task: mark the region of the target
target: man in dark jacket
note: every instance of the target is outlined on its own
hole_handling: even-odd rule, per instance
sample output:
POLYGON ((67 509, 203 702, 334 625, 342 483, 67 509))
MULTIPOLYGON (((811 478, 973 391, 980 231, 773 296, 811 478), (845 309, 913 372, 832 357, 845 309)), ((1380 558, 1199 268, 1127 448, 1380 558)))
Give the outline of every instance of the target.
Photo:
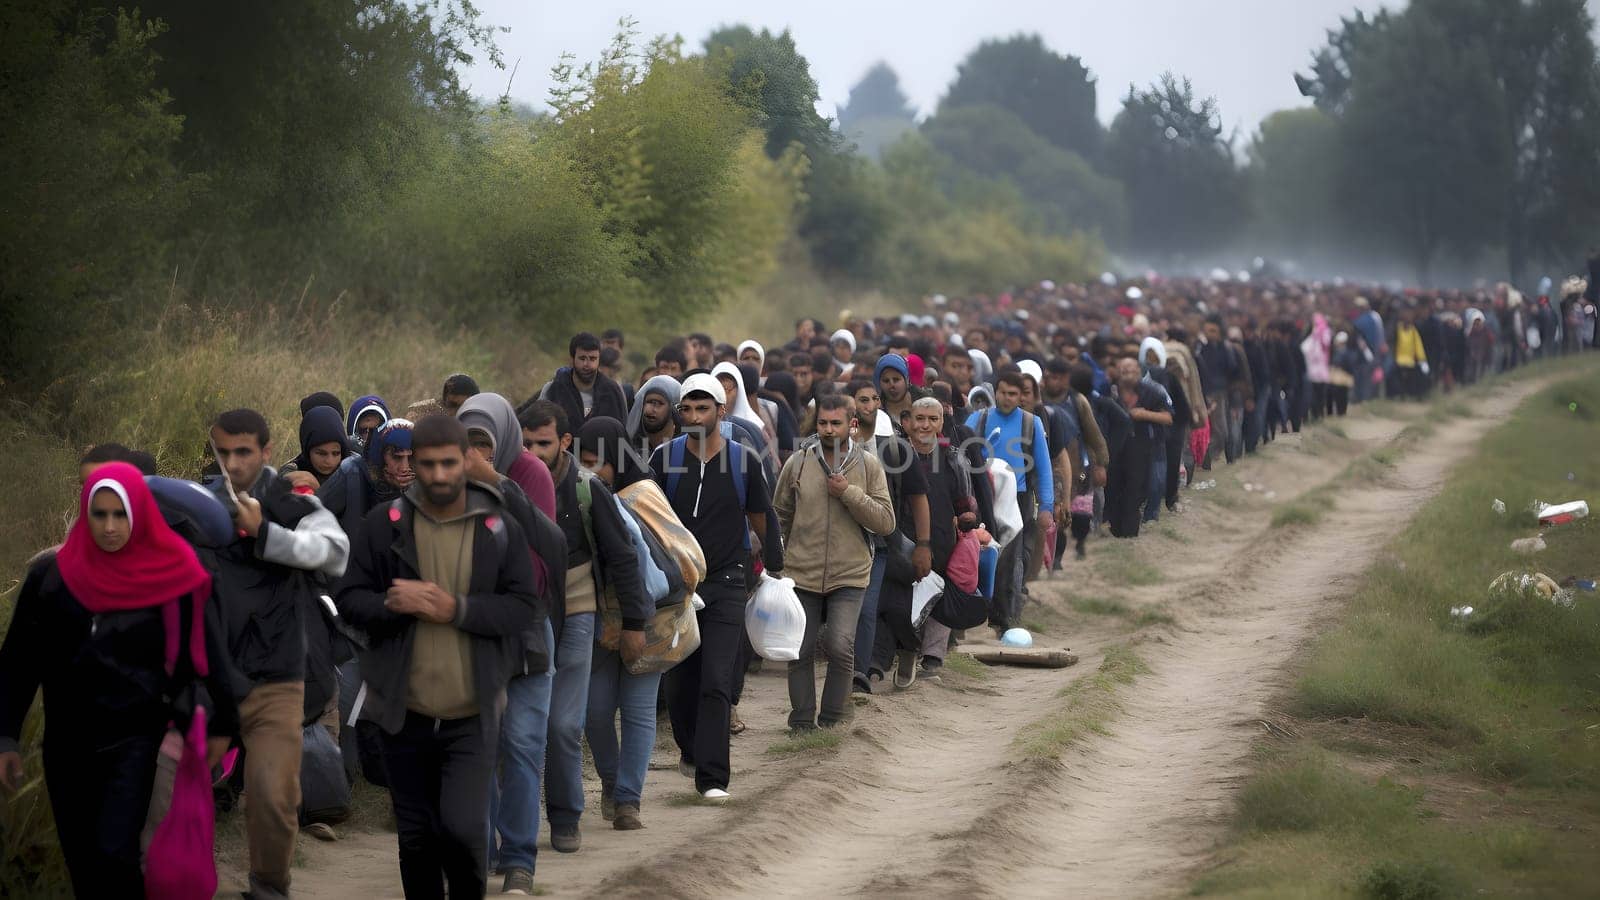
MULTIPOLYGON (((1231 383, 1239 376, 1239 360, 1224 338, 1222 321, 1219 316, 1213 315, 1206 320, 1203 329, 1204 338, 1195 351, 1202 386, 1207 404, 1207 412, 1211 426, 1211 447, 1222 449, 1228 464, 1235 460, 1227 438, 1229 431, 1229 391, 1231 383)), ((1195 462, 1209 471, 1212 453, 1208 451, 1207 460, 1195 462)))
POLYGON ((562 407, 575 430, 592 417, 608 416, 624 422, 627 418, 628 404, 622 388, 613 380, 600 371, 600 339, 587 331, 573 336, 569 344, 570 366, 559 369, 551 380, 545 384, 535 399, 552 401, 562 407))
POLYGON ((499 860, 507 890, 531 889, 537 854, 541 754, 544 762, 544 792, 553 848, 560 852, 576 852, 580 846, 579 820, 584 807, 581 746, 593 650, 597 631, 597 597, 613 590, 624 613, 620 652, 626 660, 635 659, 643 650, 645 625, 655 609, 644 594, 634 550, 619 508, 604 483, 581 469, 570 450, 574 434, 560 405, 540 400, 524 410, 520 420, 529 451, 544 462, 554 477, 558 525, 566 536, 566 590, 551 615, 554 670, 546 703, 525 707, 520 696, 511 697, 516 709, 508 710, 497 829, 501 837, 499 860), (534 709, 548 710, 545 729, 525 716, 534 709))
POLYGON ((537 622, 536 591, 526 536, 501 504, 497 490, 466 479, 467 430, 454 418, 432 415, 419 421, 413 436, 417 481, 403 495, 371 511, 336 602, 342 614, 369 635, 369 646, 361 655, 365 694, 357 715, 380 726, 397 825, 402 882, 406 898, 443 898, 447 879, 450 897, 483 897, 486 889, 490 783, 505 687, 522 662, 522 632, 537 622))
POLYGON ((308 637, 325 644, 328 637, 312 578, 336 579, 344 573, 350 541, 336 519, 307 488, 295 488, 267 464, 273 447, 267 421, 255 410, 239 409, 219 414, 211 430, 210 440, 224 472, 207 486, 231 511, 238 538, 213 552, 216 579, 233 666, 237 670, 241 737, 244 748, 244 788, 249 797, 245 814, 250 860, 250 888, 254 898, 287 896, 298 822, 303 724, 317 716, 337 690, 332 660, 320 653, 315 668, 308 672, 308 637))

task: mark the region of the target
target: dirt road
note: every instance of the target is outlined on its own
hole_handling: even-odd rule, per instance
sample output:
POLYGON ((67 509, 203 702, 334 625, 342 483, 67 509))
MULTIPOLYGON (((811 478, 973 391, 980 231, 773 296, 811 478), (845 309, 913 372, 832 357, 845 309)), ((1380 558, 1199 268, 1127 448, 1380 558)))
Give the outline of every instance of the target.
MULTIPOLYGON (((1036 583, 1027 617, 1041 625, 1040 644, 1070 647, 1083 657, 1078 668, 1056 671, 993 669, 976 678, 952 673, 907 692, 862 698, 849 732, 837 749, 775 755, 767 749, 782 738, 788 699, 778 665, 750 679, 741 711, 750 728, 733 743, 733 802, 720 809, 694 805, 691 782, 678 776, 665 734, 645 789, 644 831, 615 833, 598 816, 598 782, 592 783, 581 853, 540 852, 537 881, 549 895, 666 897, 881 895, 1095 897, 1175 894, 1213 846, 1228 813, 1234 788, 1250 768, 1249 750, 1296 650, 1335 611, 1348 581, 1375 559, 1481 435, 1544 381, 1505 385, 1475 403, 1473 418, 1450 418, 1408 449, 1379 482, 1341 484, 1335 509, 1312 526, 1272 529, 1271 510, 1343 473, 1348 461, 1394 441, 1408 422, 1361 411, 1336 426, 1282 438, 1260 454, 1207 474, 1217 489, 1186 492, 1187 508, 1134 543, 1092 540, 1088 562, 1067 562, 1065 575, 1036 583), (1103 734, 1074 747, 1054 766, 1020 763, 1013 743, 1020 728, 1054 710, 1064 684, 1094 671, 1106 646, 1133 641, 1151 670, 1121 692, 1123 710, 1103 734)), ((294 892, 302 898, 400 897, 393 834, 373 832, 326 845, 303 839, 294 892)), ((224 872, 224 889, 240 875, 224 872)))

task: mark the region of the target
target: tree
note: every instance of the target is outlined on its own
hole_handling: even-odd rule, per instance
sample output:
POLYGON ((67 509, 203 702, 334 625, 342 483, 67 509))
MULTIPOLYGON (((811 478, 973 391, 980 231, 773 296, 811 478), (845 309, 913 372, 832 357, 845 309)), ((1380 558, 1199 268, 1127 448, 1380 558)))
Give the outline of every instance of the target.
POLYGON ((1340 159, 1338 121, 1315 107, 1277 111, 1265 118, 1249 149, 1248 175, 1253 206, 1252 221, 1257 225, 1262 239, 1277 250, 1299 254, 1315 253, 1342 239, 1340 199, 1338 189, 1340 159))
POLYGON ((1487 52, 1482 39, 1453 40, 1442 24, 1430 17, 1409 14, 1396 18, 1378 39, 1360 45, 1354 58, 1354 79, 1340 128, 1343 160, 1340 189, 1360 227, 1389 239, 1410 257, 1419 281, 1429 283, 1435 258, 1446 248, 1468 256, 1493 243, 1506 208, 1505 184, 1509 172, 1510 136, 1502 131, 1504 97, 1484 61, 1487 52))
POLYGON ((765 152, 776 161, 796 147, 806 158, 805 203, 798 231, 810 249, 813 261, 826 273, 864 279, 876 273, 878 248, 887 225, 887 209, 882 195, 861 158, 849 153, 827 119, 815 112, 820 90, 788 31, 776 35, 765 29, 758 33, 743 25, 721 28, 705 40, 708 70, 722 82, 728 95, 749 110, 766 134, 765 152))
POLYGON ((1061 149, 1030 130, 1020 118, 1003 108, 986 105, 945 108, 925 123, 922 130, 930 145, 970 172, 983 177, 1008 181, 1020 189, 1030 226, 1062 236, 1077 231, 1095 232, 1110 240, 1119 240, 1126 231, 1127 216, 1122 187, 1113 179, 1099 174, 1077 154, 1061 149))
POLYGON ((1220 115, 1214 98, 1197 98, 1189 81, 1167 74, 1145 91, 1131 87, 1111 127, 1107 145, 1108 165, 1120 177, 1128 192, 1132 247, 1157 254, 1179 257, 1220 247, 1238 230, 1246 212, 1243 180, 1234 163, 1230 142, 1223 137, 1220 115))
POLYGON ((766 151, 775 160, 793 143, 799 143, 808 154, 835 149, 838 140, 828 121, 815 111, 820 89, 809 71, 809 63, 798 51, 790 33, 786 30, 777 35, 764 28, 758 33, 743 25, 720 28, 705 39, 705 54, 713 72, 723 80, 731 96, 757 115, 757 123, 767 134, 766 151))
POLYGON ((869 158, 880 159, 883 149, 915 127, 915 114, 905 95, 900 89, 897 75, 886 63, 880 62, 873 66, 851 90, 847 104, 839 109, 840 128, 846 140, 854 143, 860 152, 869 158))
POLYGON ((1033 130, 1052 143, 1095 163, 1100 159, 1102 129, 1096 116, 1096 82, 1077 56, 1061 56, 1045 46, 1041 37, 1036 34, 983 42, 958 67, 958 76, 941 102, 940 110, 971 105, 993 105, 1013 112, 1033 130))
POLYGON ((1381 9, 1371 20, 1359 9, 1351 18, 1341 18, 1340 28, 1327 30, 1327 44, 1313 53, 1312 71, 1309 76, 1297 74, 1293 77, 1302 95, 1312 99, 1318 108, 1333 114, 1341 112, 1349 95, 1354 76, 1351 66, 1358 47, 1365 41, 1384 32, 1390 23, 1390 12, 1381 9))

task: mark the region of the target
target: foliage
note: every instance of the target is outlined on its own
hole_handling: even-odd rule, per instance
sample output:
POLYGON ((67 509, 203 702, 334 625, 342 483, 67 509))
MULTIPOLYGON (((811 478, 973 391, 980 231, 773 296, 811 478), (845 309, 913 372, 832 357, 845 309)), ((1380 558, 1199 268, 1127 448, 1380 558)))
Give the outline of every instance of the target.
POLYGON ((1339 165, 1337 123, 1333 118, 1316 108, 1275 111, 1264 120, 1248 151, 1250 162, 1247 172, 1253 202, 1252 219, 1255 228, 1280 251, 1301 254, 1348 242, 1352 238, 1343 226, 1341 199, 1338 189, 1339 165))
POLYGON ((170 97, 155 81, 158 57, 150 47, 164 27, 135 13, 80 13, 66 0, 36 0, 0 6, 0 141, 0 155, 7 161, 0 173, 0 229, 0 378, 19 381, 35 389, 47 382, 59 360, 89 353, 98 334, 136 322, 138 311, 125 302, 127 287, 164 270, 160 252, 183 212, 195 181, 182 175, 170 155, 183 123, 170 109, 170 97))
POLYGON ((1032 212, 1033 226, 1059 235, 1080 231, 1098 232, 1114 242, 1125 233, 1127 214, 1119 184, 1095 171, 1081 156, 1053 145, 1031 130, 1021 118, 999 106, 975 105, 943 109, 923 125, 923 132, 930 144, 965 170, 982 177, 1007 180, 1015 185, 1032 212))
POLYGON ((1233 162, 1230 141, 1223 136, 1220 116, 1215 99, 1197 97, 1190 82, 1168 73, 1146 90, 1131 89, 1111 127, 1107 149, 1110 170, 1120 177, 1127 189, 1133 246, 1158 254, 1177 255, 1219 247, 1237 230, 1245 212, 1244 184, 1233 162))
POLYGON ((964 106, 996 106, 1013 112, 1033 131, 1052 144, 1092 162, 1101 159, 1102 129, 1096 116, 1096 82, 1077 56, 1063 56, 1046 47, 1040 35, 1019 35, 1003 40, 984 41, 958 67, 958 75, 940 105, 940 112, 964 106))
POLYGON ((838 120, 843 135, 862 155, 878 161, 886 148, 914 127, 915 114, 899 85, 898 76, 886 63, 880 62, 873 66, 851 90, 847 104, 839 109, 838 120))

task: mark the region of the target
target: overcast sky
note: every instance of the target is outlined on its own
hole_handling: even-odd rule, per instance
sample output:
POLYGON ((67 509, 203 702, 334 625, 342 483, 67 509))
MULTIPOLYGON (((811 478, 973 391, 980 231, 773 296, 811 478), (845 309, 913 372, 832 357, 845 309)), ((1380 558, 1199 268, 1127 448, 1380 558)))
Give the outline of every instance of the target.
POLYGON ((1324 43, 1326 30, 1356 8, 1371 12, 1387 4, 1372 0, 1015 0, 896 2, 881 0, 803 0, 784 4, 728 0, 671 0, 648 3, 595 0, 579 4, 541 0, 477 0, 486 22, 512 29, 497 38, 508 70, 497 70, 481 59, 467 74, 473 93, 494 98, 504 91, 511 65, 522 61, 511 90, 513 98, 542 108, 550 84, 549 69, 563 51, 575 52, 580 62, 594 59, 614 34, 619 17, 635 16, 642 39, 662 33, 683 35, 687 49, 699 52, 703 39, 718 25, 739 23, 792 32, 820 87, 820 110, 831 118, 861 75, 877 60, 887 61, 900 76, 902 88, 923 115, 932 111, 954 76, 957 64, 983 39, 1037 31, 1056 52, 1079 56, 1098 79, 1098 114, 1108 124, 1131 84, 1146 85, 1167 70, 1190 77, 1198 93, 1217 97, 1225 124, 1247 139, 1263 117, 1276 109, 1304 105, 1291 76, 1305 70, 1312 50, 1324 43))

